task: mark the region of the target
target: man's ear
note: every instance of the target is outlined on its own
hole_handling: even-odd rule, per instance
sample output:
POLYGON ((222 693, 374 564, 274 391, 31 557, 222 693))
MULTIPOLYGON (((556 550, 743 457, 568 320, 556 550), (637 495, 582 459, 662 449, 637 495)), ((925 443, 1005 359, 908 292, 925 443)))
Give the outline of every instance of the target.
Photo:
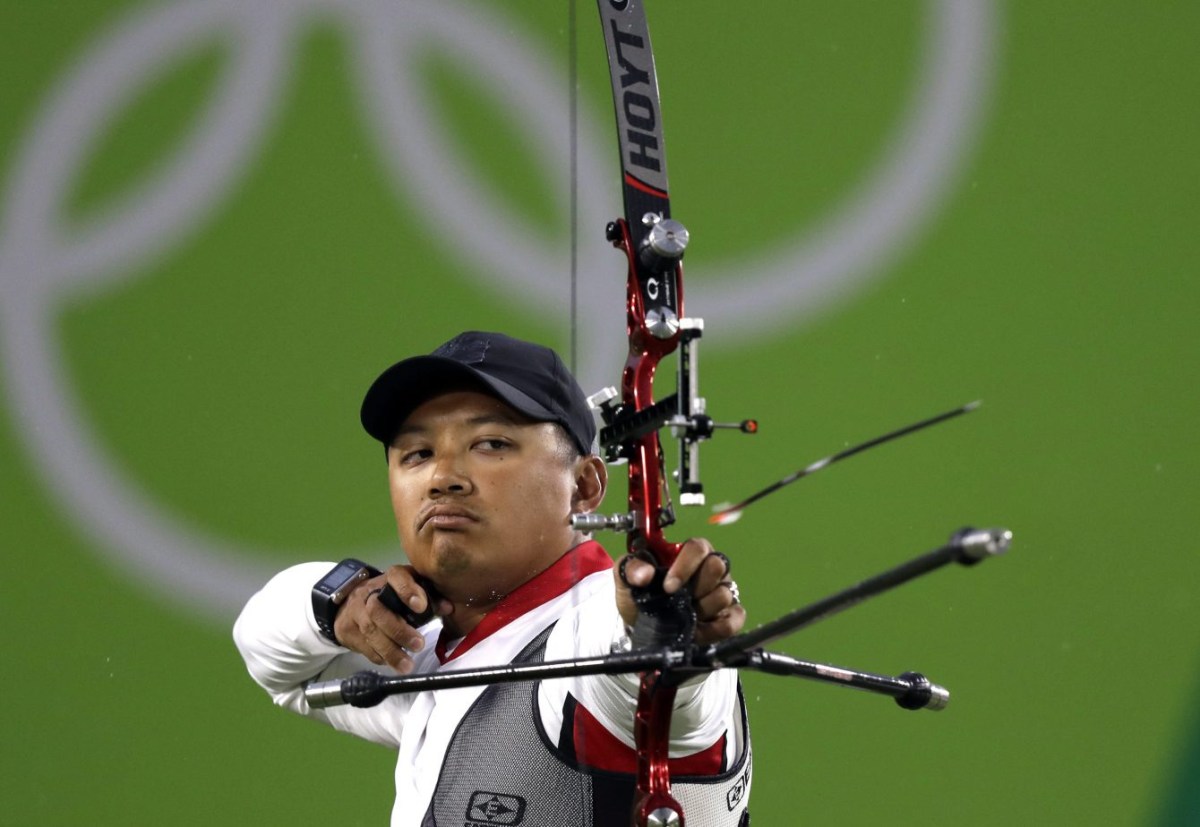
POLYGON ((590 455, 577 460, 574 470, 575 490, 572 500, 572 513, 589 513, 595 511, 602 503, 607 487, 607 466, 598 456, 590 455))

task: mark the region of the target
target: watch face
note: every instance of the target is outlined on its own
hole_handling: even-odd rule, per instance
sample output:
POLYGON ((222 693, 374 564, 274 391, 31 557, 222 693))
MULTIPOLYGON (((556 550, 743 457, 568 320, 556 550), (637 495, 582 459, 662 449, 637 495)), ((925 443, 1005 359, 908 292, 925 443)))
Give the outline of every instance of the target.
POLYGON ((355 562, 343 561, 339 565, 317 584, 317 589, 327 594, 332 594, 340 588, 362 568, 362 564, 355 562))

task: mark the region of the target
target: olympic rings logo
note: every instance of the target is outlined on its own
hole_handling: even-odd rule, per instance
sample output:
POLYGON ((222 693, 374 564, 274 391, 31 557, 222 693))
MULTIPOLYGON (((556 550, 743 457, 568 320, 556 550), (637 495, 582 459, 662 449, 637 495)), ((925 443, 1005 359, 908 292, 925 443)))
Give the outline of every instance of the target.
MULTIPOLYGON (((305 16, 318 11, 341 22, 352 34, 354 67, 371 133, 379 141, 397 197, 415 200, 433 235, 446 234, 481 279, 500 280, 526 304, 565 316, 557 300, 568 261, 511 219, 505 205, 476 185, 439 135, 440 124, 411 64, 430 49, 445 48, 527 129, 565 204, 571 146, 560 122, 568 107, 558 63, 489 8, 450 1, 405 4, 374 0, 183 0, 141 10, 101 35, 47 96, 18 147, 3 200, 0 234, 0 326, 7 394, 18 430, 46 484, 78 526, 110 560, 207 615, 227 619, 268 576, 257 551, 205 533, 169 514, 107 455, 66 375, 53 324, 57 307, 79 292, 101 292, 185 240, 224 201, 263 150, 305 16), (59 222, 63 204, 92 147, 120 107, 180 56, 217 38, 231 44, 232 62, 195 131, 151 180, 107 211, 68 231, 59 222)), ((929 0, 927 37, 910 107, 861 187, 812 226, 755 259, 740 258, 736 270, 721 265, 689 290, 689 306, 718 319, 727 336, 753 337, 795 324, 864 285, 933 216, 976 136, 990 88, 996 25, 991 0, 929 0)), ((580 226, 601 228, 620 202, 605 135, 611 130, 580 113, 577 151, 580 226)), ((596 232, 580 241, 580 301, 584 307, 621 307, 623 284, 610 276, 611 252, 596 232)), ((608 326, 580 313, 581 381, 598 386, 624 347, 608 326)))

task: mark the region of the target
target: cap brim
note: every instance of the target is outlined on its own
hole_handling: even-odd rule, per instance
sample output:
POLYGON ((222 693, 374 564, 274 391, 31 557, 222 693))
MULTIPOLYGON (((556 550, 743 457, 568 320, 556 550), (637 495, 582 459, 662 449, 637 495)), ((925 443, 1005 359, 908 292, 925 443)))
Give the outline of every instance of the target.
POLYGON ((436 395, 458 389, 476 388, 498 398, 519 412, 537 421, 560 421, 561 417, 543 406, 515 387, 453 359, 437 356, 417 356, 402 361, 389 368, 377 378, 365 395, 360 412, 360 419, 366 432, 386 445, 392 441, 400 427, 416 408, 436 395))

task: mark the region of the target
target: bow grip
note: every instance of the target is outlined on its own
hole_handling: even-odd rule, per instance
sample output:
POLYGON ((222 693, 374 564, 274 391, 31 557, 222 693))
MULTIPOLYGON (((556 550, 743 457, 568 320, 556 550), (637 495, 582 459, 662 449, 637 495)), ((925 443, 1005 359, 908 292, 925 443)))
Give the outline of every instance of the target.
POLYGON ((629 587, 632 598, 638 610, 638 616, 630 632, 630 637, 634 650, 648 650, 664 648, 690 648, 695 630, 696 618, 690 585, 686 583, 671 595, 662 590, 666 572, 666 567, 656 567, 655 574, 649 586, 639 587, 629 584, 625 574, 626 565, 630 557, 622 559, 620 567, 620 577, 629 587))

